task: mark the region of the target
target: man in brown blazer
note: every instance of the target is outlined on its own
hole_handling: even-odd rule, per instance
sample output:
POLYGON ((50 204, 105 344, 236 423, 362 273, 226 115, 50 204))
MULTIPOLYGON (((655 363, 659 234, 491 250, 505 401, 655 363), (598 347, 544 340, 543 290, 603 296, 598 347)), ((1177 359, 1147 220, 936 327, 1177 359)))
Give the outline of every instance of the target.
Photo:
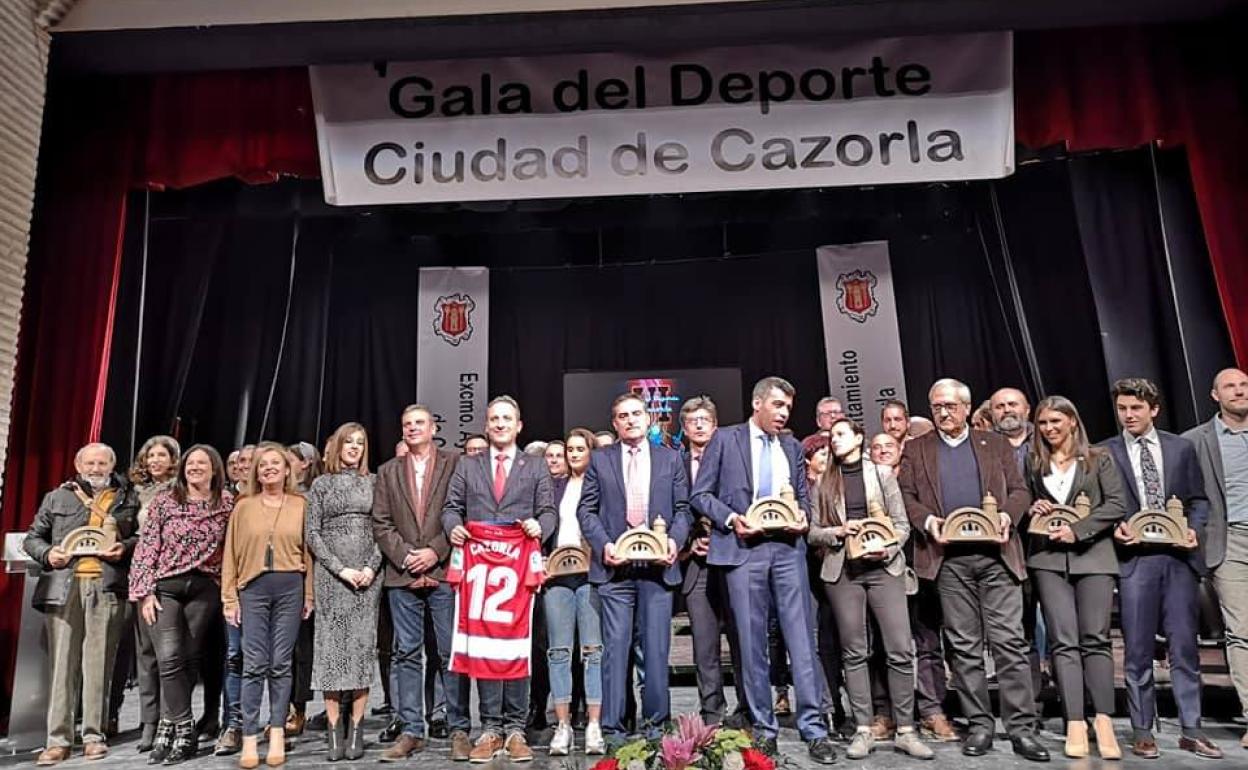
POLYGON ((971 389, 955 379, 937 380, 928 393, 936 430, 906 444, 899 482, 915 539, 914 568, 919 578, 936 581, 944 617, 946 636, 963 711, 972 726, 962 748, 967 756, 981 756, 991 749, 995 729, 984 662, 984 644, 989 643, 997 668, 1003 720, 1016 754, 1035 761, 1048 761, 1049 753, 1034 736, 1035 702, 1022 624, 1022 582, 1027 575, 1021 542, 1016 526, 1032 501, 1010 444, 998 434, 971 430, 967 423, 971 410, 971 389), (961 507, 980 508, 986 492, 997 498, 1002 539, 997 543, 948 543, 940 534, 947 515, 961 507))
POLYGON ((451 548, 442 526, 441 512, 449 484, 460 454, 435 447, 433 440, 438 428, 430 409, 419 404, 406 407, 401 414, 402 434, 407 453, 383 464, 378 471, 372 512, 374 535, 385 559, 384 584, 394 626, 394 638, 391 662, 396 686, 392 694, 402 731, 395 743, 380 756, 381 761, 401 761, 424 747, 426 726, 424 720, 424 634, 427 622, 434 628, 447 704, 447 713, 453 752, 458 747, 467 758, 469 724, 467 683, 458 675, 448 671, 455 594, 442 580, 451 548))

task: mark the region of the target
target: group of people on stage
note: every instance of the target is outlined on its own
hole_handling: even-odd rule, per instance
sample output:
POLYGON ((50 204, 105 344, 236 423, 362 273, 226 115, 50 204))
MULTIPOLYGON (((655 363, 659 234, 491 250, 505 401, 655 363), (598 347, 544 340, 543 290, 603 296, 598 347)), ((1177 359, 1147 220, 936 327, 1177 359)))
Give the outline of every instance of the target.
MULTIPOLYGON (((54 765, 70 757, 79 706, 84 757, 105 757, 122 686, 134 662, 148 763, 177 764, 193 756, 222 709, 215 750, 249 767, 284 764, 288 732, 300 732, 312 690, 323 693, 330 761, 364 756, 363 721, 379 662, 395 714, 381 762, 401 761, 425 749, 429 737, 449 738, 451 760, 533 759, 525 729, 551 700, 556 721, 548 752, 557 756, 577 751, 574 720, 584 717, 583 752, 598 755, 634 734, 654 734, 670 721, 669 664, 673 614, 684 608, 691 628, 702 720, 747 728, 761 749, 775 753, 779 716, 791 713, 812 761, 834 762, 833 735, 847 740, 846 757, 864 759, 883 741, 912 758, 931 759, 931 742, 958 742, 969 757, 991 751, 997 722, 990 703, 988 665, 995 665, 1002 721, 1015 753, 1035 762, 1051 758, 1038 736, 1036 618, 1040 614, 1065 721, 1065 756, 1118 758, 1110 623, 1117 591, 1134 756, 1158 757, 1153 667, 1155 637, 1165 636, 1183 750, 1211 759, 1223 753, 1202 731, 1197 592, 1203 577, 1213 581, 1225 620, 1227 657, 1240 702, 1248 703, 1248 374, 1227 368, 1212 383, 1218 415, 1180 437, 1155 428, 1161 396, 1147 379, 1119 379, 1110 393, 1122 432, 1094 446, 1073 402, 1053 394, 1034 406, 1016 388, 999 389, 986 403, 985 430, 973 428, 971 390, 955 379, 939 379, 928 392, 931 421, 912 416, 899 400, 883 404, 880 435, 868 437, 831 396, 816 405, 817 432, 799 442, 789 427, 795 388, 777 376, 756 383, 747 422, 721 427, 711 398, 693 397, 680 410, 683 451, 649 442, 650 414, 643 397, 625 392, 610 405, 611 434, 575 428, 560 440, 520 449, 521 407, 506 395, 488 403, 485 430, 457 451, 437 446, 434 414, 422 404, 404 408, 396 456, 372 473, 368 432, 354 421, 336 429, 323 448, 262 442, 222 458, 214 448, 158 435, 145 442, 124 477, 109 446, 91 443, 77 452, 74 477, 46 495, 25 540, 26 553, 43 568, 33 599, 46 617, 51 668, 47 745, 36 763, 54 765), (458 602, 460 560, 485 526, 536 542, 543 551, 586 548, 589 569, 551 576, 541 587, 532 638, 460 639, 460 605, 480 617, 483 582, 458 602), (1148 545, 1125 522, 1139 510, 1164 510, 1172 497, 1181 502, 1188 529, 1176 545, 1148 545), (469 653, 499 662, 518 656, 534 676, 476 677, 479 734, 471 740, 470 677, 453 669, 451 658, 469 653), (944 520, 961 508, 981 509, 988 494, 997 504, 996 541, 965 542, 947 537, 944 520), (762 529, 747 514, 754 502, 791 492, 801 513, 782 529, 762 529), (870 517, 891 521, 897 543, 859 555, 848 547, 870 517), (83 525, 115 532, 113 545, 78 557, 61 548, 65 536, 83 525), (656 560, 634 561, 615 544, 639 527, 668 540, 656 560), (1088 513, 1039 535, 1028 533, 1029 520, 1080 502, 1088 513), (721 663, 721 636, 731 649, 737 708, 729 710, 721 663), (949 666, 965 726, 960 735, 944 711, 949 666), (192 688, 203 681, 206 716, 197 724, 192 713, 192 688)), ((491 581, 486 617, 516 592, 515 574, 491 581)))

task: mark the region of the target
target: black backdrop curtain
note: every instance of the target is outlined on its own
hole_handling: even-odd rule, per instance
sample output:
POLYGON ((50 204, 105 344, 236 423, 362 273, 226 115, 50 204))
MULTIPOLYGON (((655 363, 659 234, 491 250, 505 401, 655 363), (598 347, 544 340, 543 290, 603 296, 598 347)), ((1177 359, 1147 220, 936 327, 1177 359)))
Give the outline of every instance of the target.
MULTIPOLYGON (((799 389, 792 425, 800 435, 812 427, 814 403, 828 388, 814 250, 819 245, 881 239, 890 243, 907 386, 915 412, 924 413, 927 387, 936 377, 958 376, 983 400, 996 386, 1019 386, 1033 398, 1060 391, 1078 402, 1094 438, 1114 430, 1107 390, 1109 378, 1130 371, 1157 378, 1171 400, 1190 375, 1173 331, 1180 326, 1168 274, 1182 272, 1185 292, 1212 291, 1212 277, 1195 222, 1175 215, 1163 229, 1149 150, 1029 163, 1005 181, 966 184, 356 209, 326 208, 316 183, 289 182, 250 188, 232 182, 151 195, 146 248, 147 277, 137 403, 133 391, 144 245, 144 200, 132 204, 103 437, 121 448, 152 433, 177 431, 184 444, 203 440, 224 449, 261 438, 321 442, 341 421, 360 420, 371 431, 375 457, 389 456, 398 437, 398 411, 416 398, 416 289, 421 265, 484 265, 491 268, 490 392, 515 394, 524 410, 526 440, 561 435, 563 371, 740 366, 743 402, 754 379, 774 372, 788 377, 799 389), (1167 242, 1186 237, 1186 248, 1166 251, 1167 242)), ((1223 323, 1214 302, 1184 309, 1186 326, 1222 329, 1185 340, 1202 361, 1231 361, 1223 323)), ((1167 187, 1177 207, 1191 200, 1182 180, 1167 187)), ((1188 425, 1192 414, 1168 403, 1166 409, 1188 425)))

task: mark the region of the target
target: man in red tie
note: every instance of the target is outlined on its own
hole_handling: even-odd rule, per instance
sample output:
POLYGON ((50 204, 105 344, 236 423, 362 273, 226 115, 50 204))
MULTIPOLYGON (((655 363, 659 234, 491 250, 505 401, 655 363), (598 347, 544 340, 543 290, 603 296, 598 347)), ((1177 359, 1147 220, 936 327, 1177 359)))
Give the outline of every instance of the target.
POLYGON ((674 589, 682 582, 676 555, 687 539, 690 527, 687 474, 681 456, 676 450, 651 444, 647 439, 650 417, 645 401, 631 393, 617 397, 611 407, 612 422, 619 441, 593 453, 585 478, 577 514, 591 553, 589 581, 598 587, 604 645, 602 670, 603 698, 601 721, 606 740, 618 744, 626 737, 622 722, 628 688, 628 662, 634 633, 641 639, 645 672, 641 728, 654 736, 670 718, 668 662, 674 589), (660 517, 666 523, 667 555, 659 561, 633 562, 615 553, 615 541, 626 531, 639 527, 653 528, 660 517))
MULTIPOLYGON (((557 520, 557 510, 554 505, 552 481, 543 458, 526 455, 519 451, 516 440, 523 427, 519 405, 512 397, 503 395, 495 398, 487 405, 487 426, 488 450, 476 456, 462 458, 451 479, 442 512, 443 527, 453 545, 462 546, 470 537, 464 522, 476 521, 504 524, 519 523, 529 537, 541 539, 552 534, 557 520)), ((532 761, 533 754, 525 739, 524 730, 529 704, 529 677, 520 679, 498 680, 478 680, 479 709, 483 732, 467 758, 474 762, 488 762, 496 756, 505 754, 510 761, 532 761)), ((453 753, 452 759, 463 758, 453 753)))

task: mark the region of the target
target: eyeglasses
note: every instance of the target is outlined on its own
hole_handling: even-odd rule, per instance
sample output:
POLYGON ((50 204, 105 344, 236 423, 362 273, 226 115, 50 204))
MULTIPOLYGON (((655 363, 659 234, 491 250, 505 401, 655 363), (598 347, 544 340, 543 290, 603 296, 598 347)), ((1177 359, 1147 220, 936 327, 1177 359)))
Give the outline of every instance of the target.
POLYGON ((695 425, 700 424, 713 424, 715 419, 705 416, 694 416, 686 419, 685 421, 695 425))
POLYGON ((929 405, 933 414, 940 413, 952 413, 954 412, 963 405, 960 403, 952 402, 954 403, 934 403, 929 405))

